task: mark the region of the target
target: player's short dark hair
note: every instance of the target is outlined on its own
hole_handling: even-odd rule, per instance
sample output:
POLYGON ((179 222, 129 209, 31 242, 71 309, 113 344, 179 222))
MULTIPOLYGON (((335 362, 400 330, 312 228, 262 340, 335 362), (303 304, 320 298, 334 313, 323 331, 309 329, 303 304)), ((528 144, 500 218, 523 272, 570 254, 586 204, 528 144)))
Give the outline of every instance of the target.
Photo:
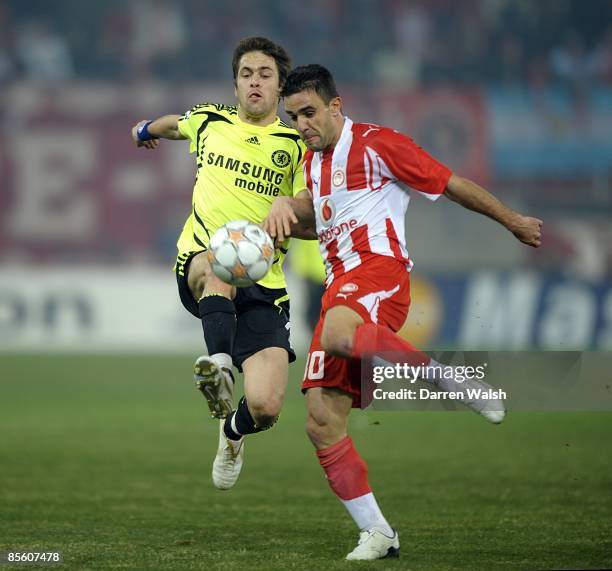
POLYGON ((279 84, 282 88, 287 78, 291 67, 291 59, 287 52, 283 47, 264 37, 251 37, 241 40, 234 50, 232 61, 232 65, 234 81, 236 83, 241 58, 246 54, 252 52, 257 51, 261 52, 275 60, 278 69, 279 77, 279 84))
POLYGON ((330 71, 323 66, 316 64, 301 66, 294 68, 288 76, 281 93, 281 97, 286 97, 304 91, 314 91, 327 104, 334 98, 339 96, 334 79, 330 71))

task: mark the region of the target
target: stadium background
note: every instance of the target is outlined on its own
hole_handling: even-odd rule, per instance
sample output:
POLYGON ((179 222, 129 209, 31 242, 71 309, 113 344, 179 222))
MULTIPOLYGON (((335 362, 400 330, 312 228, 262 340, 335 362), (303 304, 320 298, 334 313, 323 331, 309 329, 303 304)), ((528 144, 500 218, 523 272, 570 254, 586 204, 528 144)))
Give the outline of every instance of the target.
MULTIPOLYGON (((405 132, 461 174, 482 183, 512 207, 545 220, 543 246, 537 251, 522 246, 494 223, 443 200, 433 205, 415 196, 407 218, 408 245, 415 262, 411 319, 405 334, 425 348, 596 351, 608 359, 612 343, 612 8, 610 0, 539 2, 516 0, 407 1, 369 0, 227 2, 150 0, 92 2, 0 0, 0 395, 2 442, 0 548, 61 546, 76 566, 116 565, 114 543, 133 542, 135 565, 159 566, 166 540, 177 552, 169 566, 198 566, 208 552, 219 565, 225 548, 212 548, 199 532, 205 512, 233 550, 240 541, 226 532, 238 510, 235 499, 215 496, 208 482, 209 461, 215 449, 215 428, 189 386, 189 363, 201 348, 201 326, 180 307, 171 270, 179 230, 189 211, 195 165, 184 143, 164 143, 154 154, 133 149, 129 129, 139 119, 180 112, 203 100, 232 102, 230 55, 237 40, 248 35, 266 35, 287 46, 295 64, 321 62, 334 72, 350 118, 386 124, 405 132), (164 518, 175 526, 152 535, 133 531, 154 528, 164 518), (118 514, 126 515, 115 536, 109 531, 118 514), (87 494, 84 479, 97 483, 97 494, 87 494), (112 492, 121 481, 127 484, 123 495, 112 492), (87 525, 99 535, 88 540, 87 525)), ((388 485, 381 498, 392 503, 400 482, 375 444, 401 431, 428 438, 433 451, 416 446, 389 463, 395 470, 437 472, 444 461, 463 475, 467 470, 492 495, 477 500, 496 542, 470 560, 460 526, 446 544, 435 534, 453 525, 448 511, 433 514, 404 489, 406 527, 420 521, 421 533, 410 547, 413 566, 482 568, 502 551, 509 566, 611 565, 604 521, 609 516, 612 420, 608 413, 516 416, 496 435, 464 415, 415 414, 414 418, 364 413, 352 422, 369 459, 382 455, 373 478, 388 485), (501 527, 493 512, 495 482, 480 465, 505 446, 510 457, 496 467, 508 471, 501 496, 521 499, 501 527), (584 520, 584 530, 569 524, 571 518, 584 520), (525 541, 542 541, 526 551, 525 541), (540 500, 539 510, 525 507, 540 500)), ((316 499, 327 518, 338 522, 341 548, 323 537, 321 566, 341 557, 355 535, 326 489, 301 430, 300 362, 294 366, 283 423, 247 450, 247 470, 233 497, 249 503, 253 520, 281 517, 274 505, 316 499), (280 447, 295 464, 268 470, 280 447), (269 491, 261 480, 277 478, 283 491, 269 491), (298 500, 289 492, 299 484, 298 500)), ((302 353, 310 336, 303 314, 307 292, 299 278, 291 276, 293 342, 302 353)), ((230 565, 271 561, 264 529, 248 548, 261 555, 233 554, 230 565)), ((314 546, 307 542, 298 556, 279 539, 279 547, 296 567, 307 561, 314 546)), ((295 508, 291 518, 305 537, 318 519, 295 508)), ((446 497, 447 504, 477 529, 462 498, 446 497)), ((276 534, 291 543, 281 519, 276 534)))

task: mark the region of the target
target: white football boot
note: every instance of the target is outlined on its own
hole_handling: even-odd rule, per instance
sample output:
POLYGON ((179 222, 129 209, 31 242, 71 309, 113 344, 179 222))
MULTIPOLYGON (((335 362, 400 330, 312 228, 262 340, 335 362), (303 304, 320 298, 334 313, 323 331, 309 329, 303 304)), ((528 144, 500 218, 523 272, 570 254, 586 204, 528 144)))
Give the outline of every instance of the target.
POLYGON ((478 390, 487 393, 493 389, 489 384, 483 381, 475 379, 468 379, 463 382, 458 382, 452 379, 441 379, 436 383, 439 388, 447 391, 462 392, 464 397, 460 400, 463 404, 484 417, 488 421, 494 424, 500 424, 505 416, 505 407, 502 399, 475 398, 468 398, 467 389, 478 392, 478 390))
POLYGON ((214 418, 224 419, 233 411, 233 390, 234 380, 231 371, 222 367, 207 355, 198 357, 194 365, 194 379, 197 387, 202 393, 207 400, 211 415, 214 418))
POLYGON ((374 560, 384 558, 399 557, 400 553, 400 546, 398 533, 394 530, 394 535, 390 538, 375 526, 371 529, 361 532, 358 544, 355 549, 346 556, 346 560, 374 560))
POLYGON ((237 441, 231 440, 226 437, 223 428, 225 420, 220 420, 219 447, 213 464, 212 473, 212 478, 214 486, 221 490, 226 490, 232 488, 235 484, 239 476, 242 467, 244 454, 244 437, 237 441))

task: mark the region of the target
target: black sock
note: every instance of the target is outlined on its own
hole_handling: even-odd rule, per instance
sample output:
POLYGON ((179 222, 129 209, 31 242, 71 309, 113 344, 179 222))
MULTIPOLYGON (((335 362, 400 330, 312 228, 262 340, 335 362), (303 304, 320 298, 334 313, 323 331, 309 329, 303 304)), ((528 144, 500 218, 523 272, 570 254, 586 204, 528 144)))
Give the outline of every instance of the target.
POLYGON ((226 419, 224 425, 224 431, 226 436, 232 440, 239 440, 243 435, 259 432, 263 429, 256 427, 255 422, 251 414, 248 409, 246 398, 242 397, 239 402, 237 409, 230 415, 226 419))
POLYGON ((208 353, 212 355, 223 353, 231 356, 233 352, 233 346, 236 329, 236 311, 234 302, 218 294, 212 294, 204 297, 199 301, 198 306, 208 353))

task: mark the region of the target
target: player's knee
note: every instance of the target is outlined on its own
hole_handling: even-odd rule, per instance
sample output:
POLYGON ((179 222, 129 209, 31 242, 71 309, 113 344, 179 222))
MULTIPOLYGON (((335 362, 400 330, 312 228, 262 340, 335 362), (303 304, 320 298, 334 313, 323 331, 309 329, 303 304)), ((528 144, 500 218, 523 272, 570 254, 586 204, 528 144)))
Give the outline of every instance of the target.
POLYGON ((326 317, 321 335, 321 344, 324 351, 328 354, 335 357, 348 358, 352 357, 352 349, 354 333, 356 327, 362 319, 358 316, 354 316, 345 312, 339 312, 331 313, 337 308, 333 308, 329 315, 326 317))
POLYGON ((274 399, 265 402, 253 404, 249 403, 250 412, 257 427, 263 429, 271 428, 276 422, 281 410, 281 401, 274 399))
POLYGON ((321 335, 321 344, 326 353, 336 357, 346 358, 350 358, 352 354, 354 335, 356 330, 359 325, 363 324, 364 320, 354 309, 343 305, 338 305, 330 309, 326 314, 321 335))
POLYGON ((337 357, 350 358, 352 354, 352 335, 345 331, 335 329, 331 327, 324 330, 321 339, 321 345, 326 354, 337 357))

